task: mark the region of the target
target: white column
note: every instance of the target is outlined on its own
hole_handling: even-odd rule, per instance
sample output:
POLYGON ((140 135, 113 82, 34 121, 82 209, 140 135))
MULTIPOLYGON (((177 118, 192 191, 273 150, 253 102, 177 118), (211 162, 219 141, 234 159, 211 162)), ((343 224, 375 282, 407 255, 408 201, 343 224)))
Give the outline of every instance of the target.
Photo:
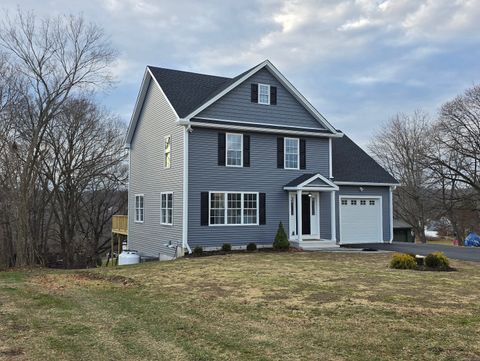
POLYGON ((331 239, 334 241, 336 241, 336 206, 335 195, 335 191, 331 191, 330 193, 331 197, 331 239))
POLYGON ((298 241, 301 242, 302 242, 302 192, 301 190, 297 190, 297 233, 298 241))

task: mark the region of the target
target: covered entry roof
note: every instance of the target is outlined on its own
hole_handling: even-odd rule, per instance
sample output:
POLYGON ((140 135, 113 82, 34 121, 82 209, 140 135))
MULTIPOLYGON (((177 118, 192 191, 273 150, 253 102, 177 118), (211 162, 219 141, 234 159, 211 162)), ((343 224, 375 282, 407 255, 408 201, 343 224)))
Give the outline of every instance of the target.
POLYGON ((338 186, 320 174, 318 173, 316 174, 304 174, 294 179, 288 183, 284 186, 284 190, 300 190, 329 191, 335 191, 339 189, 338 186))

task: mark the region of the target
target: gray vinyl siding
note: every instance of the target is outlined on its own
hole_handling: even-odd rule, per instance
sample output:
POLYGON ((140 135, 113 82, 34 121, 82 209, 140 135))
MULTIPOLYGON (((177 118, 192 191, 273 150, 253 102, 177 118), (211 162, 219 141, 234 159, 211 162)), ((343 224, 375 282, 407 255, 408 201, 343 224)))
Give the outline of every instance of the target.
MULTIPOLYGON (((236 168, 217 165, 218 139, 218 130, 195 127, 189 137, 189 219, 188 240, 191 247, 199 245, 205 247, 218 247, 225 243, 229 243, 233 245, 245 245, 250 242, 266 245, 271 245, 275 236, 279 222, 283 222, 287 233, 289 233, 288 193, 282 187, 304 173, 319 173, 327 177, 329 169, 328 164, 329 155, 328 138, 306 138, 307 170, 286 170, 277 168, 277 135, 262 133, 250 133, 250 167, 236 168), (266 225, 246 226, 200 226, 200 197, 202 192, 209 191, 229 191, 266 193, 266 225)), ((328 193, 321 193, 321 210, 320 214, 322 235, 330 237, 330 208, 323 203, 330 198, 328 193)))
POLYGON ((151 80, 145 99, 130 149, 129 217, 129 229, 128 244, 130 249, 136 250, 145 255, 158 257, 160 253, 164 255, 173 255, 174 249, 163 246, 169 242, 181 244, 182 234, 182 215, 183 195, 182 191, 183 173, 183 127, 175 124, 176 117, 157 85, 151 80), (173 192, 173 226, 160 225, 160 192, 173 192), (139 193, 144 194, 145 214, 145 223, 135 223, 135 196, 139 193), (164 170, 164 138, 167 134, 172 136, 171 149, 171 168, 164 170))
POLYGON ((320 235, 321 239, 331 239, 331 196, 330 192, 320 192, 320 235))
POLYGON ((340 186, 339 192, 336 192, 336 225, 337 239, 341 240, 340 228, 339 215, 339 196, 382 196, 382 216, 383 238, 384 242, 390 241, 391 234, 390 225, 391 218, 390 215, 390 206, 389 187, 362 186, 363 190, 364 191, 360 191, 360 186, 340 186))
POLYGON ((318 122, 283 86, 267 69, 262 69, 210 106, 197 115, 197 119, 201 117, 237 121, 254 122, 258 123, 325 129, 325 127, 318 122), (277 87, 277 105, 264 105, 251 102, 251 83, 262 83, 277 87))

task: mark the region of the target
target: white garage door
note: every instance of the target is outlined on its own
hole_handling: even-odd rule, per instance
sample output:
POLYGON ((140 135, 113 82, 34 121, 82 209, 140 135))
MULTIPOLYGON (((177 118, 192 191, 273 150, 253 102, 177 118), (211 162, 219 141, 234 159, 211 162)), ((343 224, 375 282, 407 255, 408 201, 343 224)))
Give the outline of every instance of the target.
POLYGON ((340 242, 341 244, 382 242, 382 221, 381 202, 380 198, 366 198, 344 197, 340 197, 340 242))

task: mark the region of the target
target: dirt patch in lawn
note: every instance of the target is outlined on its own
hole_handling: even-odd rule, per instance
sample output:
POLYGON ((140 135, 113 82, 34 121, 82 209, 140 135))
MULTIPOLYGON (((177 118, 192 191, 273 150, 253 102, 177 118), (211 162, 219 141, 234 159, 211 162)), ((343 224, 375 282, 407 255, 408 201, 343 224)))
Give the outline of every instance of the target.
POLYGON ((119 275, 105 275, 100 273, 86 272, 77 272, 79 273, 51 274, 42 274, 34 276, 30 279, 30 283, 40 285, 48 290, 55 291, 59 291, 70 288, 87 287, 100 287, 113 286, 128 287, 133 286, 136 284, 133 279, 119 275))

